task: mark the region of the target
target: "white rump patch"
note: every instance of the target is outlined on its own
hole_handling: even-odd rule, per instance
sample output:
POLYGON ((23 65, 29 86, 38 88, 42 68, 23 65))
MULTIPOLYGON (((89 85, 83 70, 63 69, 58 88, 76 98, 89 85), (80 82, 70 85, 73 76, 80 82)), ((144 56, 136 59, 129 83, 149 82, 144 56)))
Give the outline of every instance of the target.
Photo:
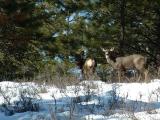
POLYGON ((86 61, 87 63, 86 62, 87 66, 92 66, 94 62, 94 60, 90 59, 86 61))

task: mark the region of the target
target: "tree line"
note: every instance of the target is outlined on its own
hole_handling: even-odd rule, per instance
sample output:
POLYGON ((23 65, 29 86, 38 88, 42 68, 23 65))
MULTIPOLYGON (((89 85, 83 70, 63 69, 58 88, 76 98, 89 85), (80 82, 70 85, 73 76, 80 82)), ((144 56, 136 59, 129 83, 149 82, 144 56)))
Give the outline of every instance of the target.
POLYGON ((54 61, 55 56, 65 61, 70 61, 70 56, 74 57, 82 50, 87 50, 87 55, 95 58, 97 62, 102 64, 105 63, 105 59, 100 47, 109 48, 114 46, 121 55, 124 55, 133 53, 137 53, 145 55, 149 58, 149 63, 155 63, 157 54, 159 54, 160 48, 159 40, 160 38, 159 30, 160 26, 160 1, 158 0, 118 0, 89 0, 87 1, 81 0, 20 0, 0 0, 0 5, 0 77, 6 75, 6 77, 10 76, 13 78, 21 77, 24 75, 29 76, 33 76, 33 73, 37 73, 43 70, 45 64, 50 60, 54 61))

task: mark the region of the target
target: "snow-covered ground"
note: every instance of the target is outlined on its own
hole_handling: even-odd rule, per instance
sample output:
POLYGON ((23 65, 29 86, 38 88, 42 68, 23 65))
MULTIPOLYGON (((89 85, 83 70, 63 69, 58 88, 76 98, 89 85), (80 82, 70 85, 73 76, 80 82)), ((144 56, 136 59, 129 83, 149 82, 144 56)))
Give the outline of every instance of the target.
POLYGON ((131 120, 135 119, 142 120, 160 120, 160 80, 156 79, 148 83, 117 83, 109 84, 99 81, 81 81, 78 85, 74 86, 67 86, 64 88, 58 88, 52 85, 48 86, 44 85, 40 85, 30 82, 26 83, 6 82, 0 82, 0 104, 5 104, 7 99, 11 104, 18 100, 22 97, 22 93, 26 95, 23 96, 34 98, 33 103, 39 104, 39 111, 35 112, 27 111, 28 112, 15 113, 11 116, 7 116, 3 110, 1 110, 0 115, 0 120, 131 120))

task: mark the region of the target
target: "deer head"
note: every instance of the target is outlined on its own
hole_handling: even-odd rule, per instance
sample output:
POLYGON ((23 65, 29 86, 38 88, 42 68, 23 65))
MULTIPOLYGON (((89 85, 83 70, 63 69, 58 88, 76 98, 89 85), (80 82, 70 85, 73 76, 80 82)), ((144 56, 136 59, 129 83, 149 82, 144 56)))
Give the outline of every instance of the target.
POLYGON ((114 47, 110 49, 107 49, 101 48, 102 51, 106 53, 105 54, 106 59, 110 57, 108 56, 110 56, 112 51, 114 51, 114 47))
POLYGON ((101 49, 105 54, 105 56, 107 60, 107 62, 113 66, 114 66, 114 62, 116 62, 117 54, 114 50, 116 49, 113 47, 109 49, 107 49, 101 48, 101 49))

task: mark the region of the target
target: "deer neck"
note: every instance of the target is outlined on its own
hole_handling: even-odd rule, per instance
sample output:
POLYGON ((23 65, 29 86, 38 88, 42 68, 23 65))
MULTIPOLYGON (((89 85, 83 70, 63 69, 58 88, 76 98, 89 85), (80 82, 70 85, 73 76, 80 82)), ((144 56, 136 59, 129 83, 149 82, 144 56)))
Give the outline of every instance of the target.
POLYGON ((114 67, 115 66, 115 62, 111 59, 110 58, 109 56, 106 56, 107 61, 110 65, 114 67))

